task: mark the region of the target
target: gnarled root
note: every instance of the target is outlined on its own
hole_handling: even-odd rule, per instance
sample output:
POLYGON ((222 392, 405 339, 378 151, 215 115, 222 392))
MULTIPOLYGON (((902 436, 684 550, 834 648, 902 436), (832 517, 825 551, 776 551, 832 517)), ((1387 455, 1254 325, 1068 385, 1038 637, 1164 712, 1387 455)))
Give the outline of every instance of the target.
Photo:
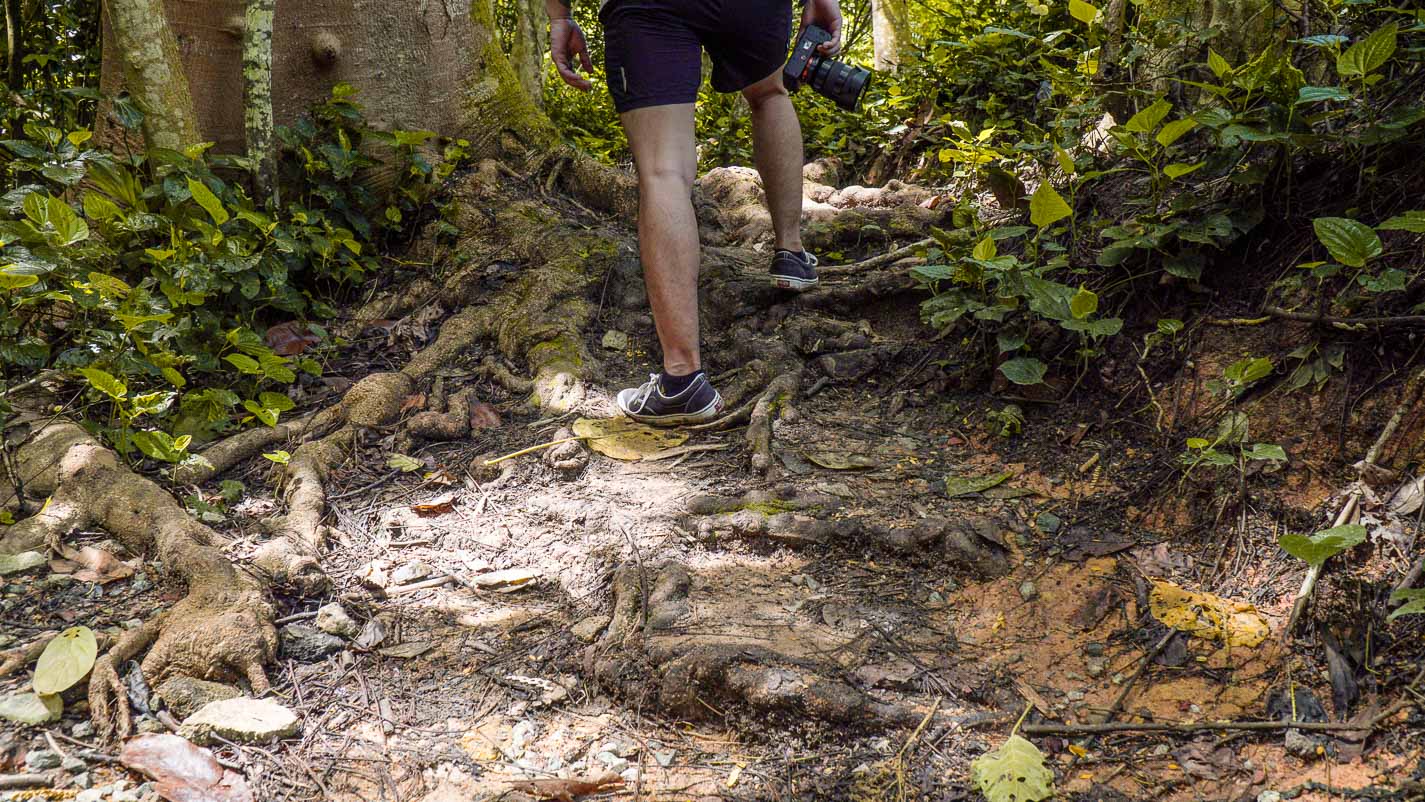
POLYGON ((189 594, 165 614, 126 634, 96 665, 90 684, 90 702, 100 734, 108 739, 129 735, 128 704, 113 668, 154 644, 142 665, 146 676, 155 682, 176 674, 212 679, 245 678, 257 694, 269 689, 263 665, 274 656, 277 644, 271 607, 262 582, 236 568, 220 551, 221 536, 196 521, 159 486, 122 466, 116 456, 71 422, 29 418, 35 430, 15 454, 27 487, 55 498, 65 513, 26 518, 26 537, 37 537, 43 543, 56 543, 74 529, 93 526, 105 529, 133 553, 153 552, 154 557, 188 584, 189 594))
POLYGON ((585 669, 608 690, 628 696, 651 695, 662 711, 690 719, 702 719, 739 704, 764 712, 786 712, 839 722, 865 721, 909 725, 919 720, 916 712, 904 706, 880 702, 841 679, 836 668, 741 642, 696 642, 668 631, 689 612, 692 577, 684 567, 672 562, 653 571, 627 564, 615 571, 613 616, 601 639, 585 653, 585 669))
POLYGON ((751 450, 751 464, 755 471, 766 475, 774 463, 771 446, 774 417, 787 414, 790 410, 790 402, 800 385, 802 373, 800 369, 780 375, 771 382, 756 402, 750 414, 746 435, 746 439, 751 450))
POLYGON ((694 520, 699 538, 711 541, 735 538, 797 546, 824 544, 853 537, 861 530, 861 523, 853 519, 836 519, 831 517, 841 506, 840 501, 829 495, 809 492, 790 486, 770 491, 752 491, 739 497, 708 495, 694 496, 686 505, 694 520))

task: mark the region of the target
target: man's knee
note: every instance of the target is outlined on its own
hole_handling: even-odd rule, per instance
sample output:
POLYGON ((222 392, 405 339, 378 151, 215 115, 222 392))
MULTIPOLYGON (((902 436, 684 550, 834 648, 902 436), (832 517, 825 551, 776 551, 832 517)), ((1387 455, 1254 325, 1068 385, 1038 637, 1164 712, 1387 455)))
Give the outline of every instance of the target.
POLYGON ((790 97, 783 82, 780 70, 768 77, 742 90, 743 95, 751 107, 755 110, 766 105, 790 97))
POLYGON ((690 192, 695 178, 695 165, 669 161, 638 165, 638 177, 641 186, 662 189, 686 190, 690 192))

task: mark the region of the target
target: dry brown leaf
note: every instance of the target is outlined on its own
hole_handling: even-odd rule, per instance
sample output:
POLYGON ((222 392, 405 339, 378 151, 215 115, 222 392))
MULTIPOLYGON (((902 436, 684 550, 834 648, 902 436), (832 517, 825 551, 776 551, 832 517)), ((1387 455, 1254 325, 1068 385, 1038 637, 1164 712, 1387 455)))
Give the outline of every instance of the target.
POLYGON ((1171 582, 1155 580, 1150 596, 1150 611, 1154 618, 1171 628, 1199 637, 1223 642, 1229 646, 1256 647, 1270 634, 1270 626, 1264 617, 1249 603, 1230 600, 1212 594, 1188 591, 1171 582))
POLYGON ((408 412, 422 410, 426 407, 427 401, 427 395, 424 393, 415 393, 406 396, 403 400, 400 407, 400 413, 404 414, 408 412))
POLYGON ((577 778, 560 778, 516 781, 511 784, 513 789, 530 794, 541 800, 558 800, 558 802, 573 802, 578 797, 621 788, 625 782, 618 774, 608 773, 591 779, 577 778))
POLYGON ((201 748, 178 736, 169 734, 150 734, 128 739, 120 755, 120 762, 125 766, 153 779, 156 792, 169 802, 253 802, 254 798, 242 775, 219 764, 209 750, 201 748))
POLYGON ((411 510, 423 517, 434 517, 448 513, 454 510, 456 496, 453 492, 438 497, 428 502, 412 505, 411 510))
POLYGON ((478 588, 487 589, 493 589, 523 586, 538 578, 539 573, 529 569, 515 568, 486 573, 474 577, 473 582, 478 588))
POLYGON ((288 357, 298 355, 304 352, 321 341, 320 337, 312 333, 304 323, 297 321, 289 321, 272 326, 267 330, 266 341, 269 348, 278 355, 288 357))
POLYGON ((502 420, 497 410, 491 405, 485 402, 476 402, 470 406, 470 425, 472 429, 496 428, 502 425, 502 420))
POLYGON ((426 641, 410 641, 377 650, 379 654, 388 657, 402 659, 410 659, 420 656, 433 648, 433 644, 426 641))

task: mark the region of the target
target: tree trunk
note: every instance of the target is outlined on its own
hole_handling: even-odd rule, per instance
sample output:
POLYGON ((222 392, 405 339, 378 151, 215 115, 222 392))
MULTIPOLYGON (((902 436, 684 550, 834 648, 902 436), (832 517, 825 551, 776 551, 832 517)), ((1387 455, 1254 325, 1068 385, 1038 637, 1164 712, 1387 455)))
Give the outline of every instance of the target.
MULTIPOLYGON (((272 33, 272 106, 275 125, 290 125, 330 95, 332 87, 341 82, 355 86, 369 124, 379 129, 431 130, 448 137, 466 137, 477 156, 544 148, 555 141, 553 129, 500 46, 491 0, 440 0, 392 3, 385 0, 277 0, 272 33)), ((243 105, 233 101, 244 93, 242 41, 247 0, 139 0, 165 6, 196 99, 198 126, 205 140, 216 142, 218 152, 243 153, 246 149, 243 105)), ((110 49, 106 47, 106 92, 119 90, 110 49)))
POLYGON ((246 147, 247 155, 254 163, 255 187, 258 197, 276 206, 276 154, 273 147, 272 62, 272 29, 276 0, 248 0, 245 17, 243 70, 246 147))
POLYGON ((23 86, 23 48, 21 0, 4 0, 4 10, 6 29, 6 84, 10 90, 18 92, 23 86))
POLYGON ((543 108, 543 61, 546 50, 547 35, 545 22, 547 18, 543 0, 520 0, 511 49, 511 58, 522 86, 539 107, 543 108))
POLYGON ((144 109, 143 132, 147 146, 179 149, 199 142, 197 119, 175 36, 164 19, 162 0, 108 0, 106 5, 119 57, 122 61, 125 84, 144 109))
POLYGON ((911 31, 906 0, 872 0, 871 4, 873 21, 874 67, 878 70, 887 70, 892 71, 910 55, 912 44, 911 31))

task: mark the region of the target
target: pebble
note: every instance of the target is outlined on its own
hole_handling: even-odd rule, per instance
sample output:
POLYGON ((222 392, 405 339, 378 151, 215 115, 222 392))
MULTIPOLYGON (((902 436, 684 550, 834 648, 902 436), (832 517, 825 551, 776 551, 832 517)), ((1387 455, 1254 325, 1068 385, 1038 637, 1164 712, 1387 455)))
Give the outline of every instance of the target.
POLYGON ((134 575, 130 583, 130 588, 133 593, 142 593, 152 588, 153 584, 144 572, 139 572, 134 575))
POLYGON ((139 720, 136 726, 137 731, 142 734, 160 734, 167 733, 168 729, 160 722, 156 719, 146 717, 139 720))
POLYGON ((287 708, 270 700, 243 697, 212 702, 183 721, 180 734, 198 743, 207 742, 212 734, 243 743, 259 743, 291 736, 300 729, 300 722, 295 713, 287 708))
POLYGON ((85 772, 74 775, 71 781, 73 785, 81 789, 89 789, 92 785, 92 778, 88 772, 85 772))
POLYGON ((616 773, 625 770, 629 765, 629 761, 610 752, 599 752, 595 757, 596 760, 604 765, 607 769, 616 773))
POLYGON ((1070 701, 1082 701, 1085 697, 1085 693, 1081 691, 1073 690, 1066 693, 1066 698, 1070 701))
POLYGON ((60 767, 62 762, 58 753, 47 749, 35 749, 29 751, 24 758, 27 770, 34 772, 43 771, 60 767))
POLYGON ((1089 642, 1084 647, 1084 654, 1094 657, 1100 657, 1104 656, 1106 652, 1106 648, 1104 644, 1100 642, 1089 642))
POLYGON ((1256 802, 1282 802, 1283 797, 1280 792, 1273 790, 1267 790, 1260 793, 1256 798, 1256 802))
POLYGON ((1085 660, 1086 673, 1092 678, 1097 678, 1103 676, 1106 672, 1108 660, 1102 657, 1090 657, 1085 660))
POLYGON ((210 702, 238 697, 243 695, 239 689, 231 685, 201 680, 183 676, 174 676, 160 684, 155 690, 155 698, 178 719, 183 719, 200 709, 210 702))
POLYGON ((84 760, 71 756, 63 759, 60 766, 65 772, 72 774, 82 773, 87 770, 87 764, 84 760))
POLYGON ((431 575, 432 571, 431 566, 421 561, 417 560, 404 564, 391 573, 391 585, 402 585, 423 579, 431 575))
POLYGON ((322 631, 313 626, 302 624, 289 624, 279 629, 280 650, 282 655, 303 662, 315 662, 343 649, 345 644, 340 638, 322 631))
POLYGON ((1029 601, 1038 597, 1038 588, 1032 580, 1025 580, 1018 588, 1019 593, 1025 601, 1029 601))
POLYGON ((1043 532, 1047 534, 1053 534, 1059 531, 1062 525, 1062 520, 1057 516, 1052 513, 1045 512, 1040 514, 1036 520, 1037 527, 1043 532))
POLYGON ((349 639, 356 637, 361 631, 360 626, 354 621, 339 603, 330 603, 318 609, 315 624, 317 628, 329 634, 349 639))
POLYGON ((71 735, 76 738, 86 738, 91 736, 94 731, 94 727, 91 721, 82 721, 75 724, 71 729, 71 735))
POLYGON ((90 788, 81 792, 75 796, 75 802, 103 802, 123 790, 124 784, 120 782, 109 785, 98 786, 90 788))

